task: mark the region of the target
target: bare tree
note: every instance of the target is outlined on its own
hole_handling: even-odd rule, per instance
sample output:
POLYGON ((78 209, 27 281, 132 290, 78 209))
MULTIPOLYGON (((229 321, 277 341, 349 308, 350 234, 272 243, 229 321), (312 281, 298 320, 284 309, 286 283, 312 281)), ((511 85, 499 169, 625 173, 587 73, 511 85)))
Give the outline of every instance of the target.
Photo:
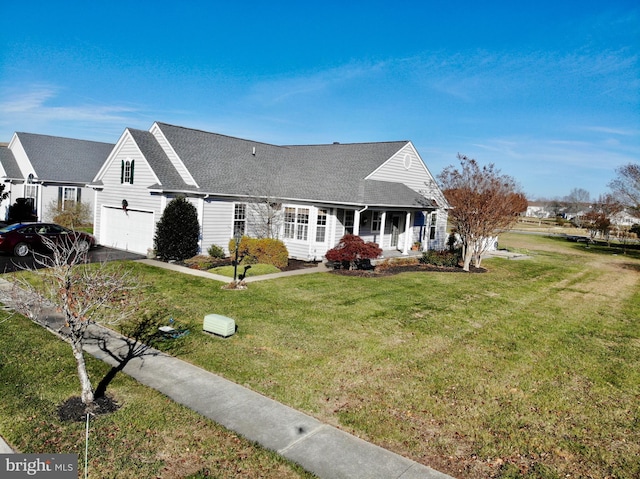
POLYGON ((614 195, 626 206, 640 213, 640 164, 634 163, 630 163, 616 169, 617 176, 608 185, 611 189, 614 195))
POLYGON ((601 217, 596 222, 598 232, 602 238, 606 240, 610 247, 611 226, 615 222, 615 218, 624 208, 622 204, 611 194, 606 194, 604 195, 600 195, 597 201, 592 206, 592 211, 601 217))
POLYGON ((585 213, 584 211, 590 204, 590 195, 587 190, 580 188, 573 188, 564 200, 567 206, 567 213, 573 216, 573 221, 577 226, 581 226, 581 217, 585 213))
POLYGON ((10 303, 16 311, 34 320, 38 320, 41 315, 55 311, 61 314, 64 323, 58 332, 70 345, 76 362, 77 372, 81 387, 81 400, 90 411, 94 404, 94 391, 86 367, 83 348, 88 326, 93 323, 113 324, 131 316, 136 310, 139 303, 139 296, 135 294, 138 287, 138 280, 127 270, 120 265, 103 263, 97 264, 88 264, 86 248, 77 240, 70 239, 56 243, 43 237, 43 242, 52 251, 52 255, 34 254, 36 267, 27 269, 28 274, 20 273, 12 277, 14 285, 8 296, 1 299, 5 302, 10 303))
POLYGON ((482 255, 490 244, 489 239, 502 230, 510 228, 517 220, 517 216, 527 209, 527 201, 523 194, 519 192, 515 180, 507 175, 503 175, 491 164, 481 168, 475 160, 459 154, 458 156, 461 166, 460 171, 450 164, 438 177, 443 188, 445 196, 452 208, 449 213, 449 217, 455 230, 462 238, 463 250, 464 270, 468 272, 472 258, 476 267, 480 266, 482 255))
POLYGON ((282 202, 273 197, 258 197, 254 198, 247 203, 248 207, 248 215, 251 220, 249 228, 251 234, 258 238, 267 238, 278 239, 283 221, 283 217, 282 202))

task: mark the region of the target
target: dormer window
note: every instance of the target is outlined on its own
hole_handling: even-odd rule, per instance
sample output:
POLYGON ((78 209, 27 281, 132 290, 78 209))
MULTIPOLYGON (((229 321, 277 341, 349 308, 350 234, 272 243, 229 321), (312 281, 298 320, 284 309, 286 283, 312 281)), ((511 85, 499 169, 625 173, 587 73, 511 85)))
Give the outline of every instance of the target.
POLYGON ((134 160, 122 160, 121 165, 121 183, 126 183, 133 184, 134 178, 134 160))

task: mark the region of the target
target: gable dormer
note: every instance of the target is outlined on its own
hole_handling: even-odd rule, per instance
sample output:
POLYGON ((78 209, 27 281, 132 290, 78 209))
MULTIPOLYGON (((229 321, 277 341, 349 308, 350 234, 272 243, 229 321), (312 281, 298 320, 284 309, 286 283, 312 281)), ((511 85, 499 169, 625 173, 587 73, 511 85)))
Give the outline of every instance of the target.
POLYGON ((448 204, 434 178, 412 143, 409 141, 371 174, 365 178, 369 180, 375 180, 397 182, 405 184, 410 188, 426 197, 427 199, 435 201, 440 207, 448 207, 448 204))

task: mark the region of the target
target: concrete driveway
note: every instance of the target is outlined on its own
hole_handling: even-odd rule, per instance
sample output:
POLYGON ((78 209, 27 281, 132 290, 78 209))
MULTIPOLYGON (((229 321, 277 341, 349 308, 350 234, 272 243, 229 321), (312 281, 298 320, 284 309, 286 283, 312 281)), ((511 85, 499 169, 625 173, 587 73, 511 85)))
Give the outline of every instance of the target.
MULTIPOLYGON (((146 256, 130 252, 99 246, 89 252, 89 262, 98 262, 120 260, 135 260, 144 258, 146 256)), ((36 266, 33 255, 29 255, 23 258, 20 258, 12 255, 0 253, 0 273, 6 273, 18 270, 24 268, 35 268, 36 266)))

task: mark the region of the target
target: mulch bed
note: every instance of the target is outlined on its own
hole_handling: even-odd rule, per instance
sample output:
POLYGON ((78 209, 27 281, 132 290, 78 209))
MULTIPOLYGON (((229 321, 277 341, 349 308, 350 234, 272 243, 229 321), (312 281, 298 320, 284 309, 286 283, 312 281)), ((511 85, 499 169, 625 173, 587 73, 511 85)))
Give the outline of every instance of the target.
MULTIPOLYGON (((73 396, 58 406, 58 416, 61 421, 77 422, 86 420, 86 407, 79 396, 73 396)), ((94 408, 91 412, 95 415, 105 415, 117 411, 120 407, 116 401, 109 395, 105 395, 94 399, 94 408)))
MULTIPOLYGON (((418 263, 413 263, 409 264, 399 264, 391 266, 385 265, 384 268, 377 267, 367 270, 352 270, 338 269, 332 270, 332 273, 347 276, 372 277, 390 276, 404 272, 420 271, 425 272, 469 273, 485 273, 487 270, 483 268, 476 268, 470 265, 470 271, 466 272, 460 267, 443 267, 418 263)), ((283 271, 291 271, 308 268, 312 268, 317 266, 317 262, 289 259, 288 266, 280 269, 283 271)), ((218 260, 210 261, 208 267, 226 266, 231 264, 231 258, 226 258, 218 260)), ((200 269, 197 265, 179 261, 175 264, 196 269, 200 269)))
POLYGON ((372 270, 353 270, 337 269, 330 272, 332 273, 346 276, 367 277, 377 277, 390 276, 405 272, 434 272, 457 273, 465 273, 469 274, 476 273, 484 273, 488 271, 483 268, 478 268, 471 266, 469 272, 464 271, 462 267, 443 267, 425 264, 399 264, 392 266, 387 266, 383 268, 376 267, 372 270))

